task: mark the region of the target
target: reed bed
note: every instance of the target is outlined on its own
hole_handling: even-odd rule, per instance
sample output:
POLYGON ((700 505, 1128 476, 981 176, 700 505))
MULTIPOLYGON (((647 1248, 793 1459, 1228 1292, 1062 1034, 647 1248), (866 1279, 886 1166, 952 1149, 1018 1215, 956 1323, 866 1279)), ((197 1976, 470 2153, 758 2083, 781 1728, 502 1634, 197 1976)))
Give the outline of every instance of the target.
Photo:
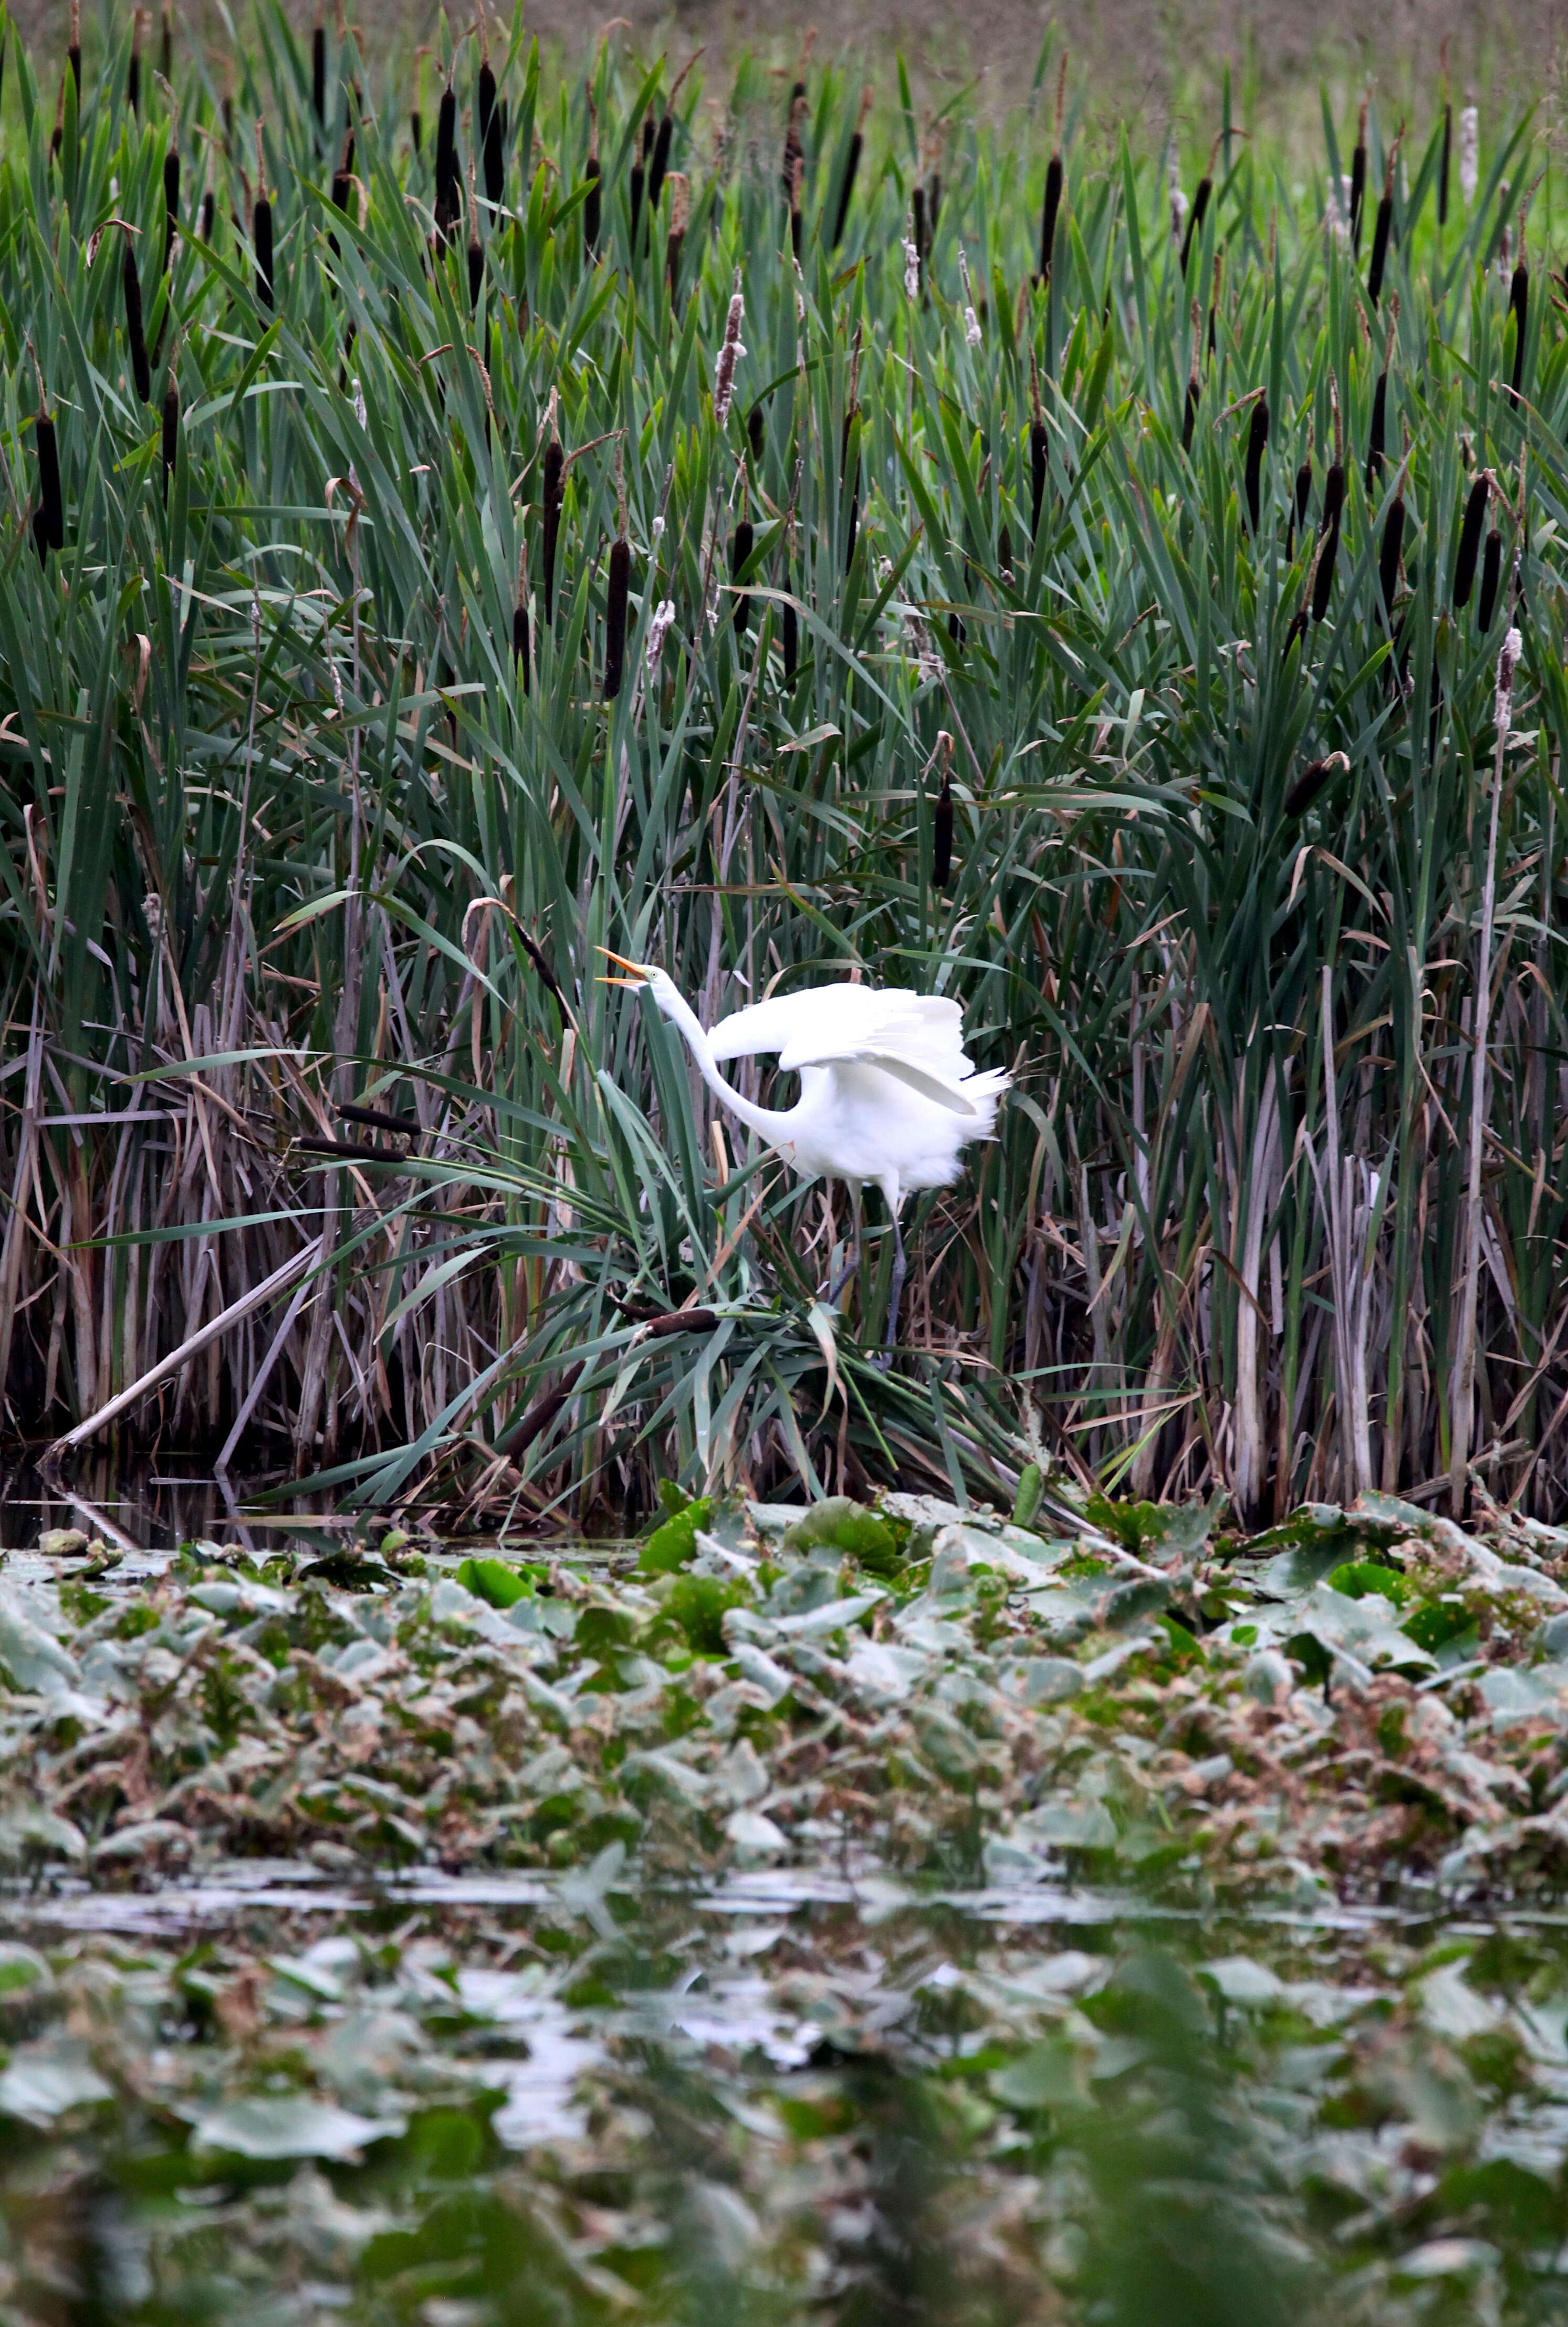
POLYGON ((1179 154, 1091 138, 1069 65, 1047 42, 1029 131, 1008 136, 817 62, 783 85, 751 62, 723 89, 611 42, 583 81, 546 77, 526 31, 453 36, 414 70, 262 7, 229 89, 175 36, 164 73, 136 63, 130 22, 80 65, 7 42, 0 208, 6 570, 1 595, 0 1378, 14 1432, 209 1446, 226 1468, 267 1461, 386 1509, 416 1493, 458 1513, 614 1521, 664 1474, 768 1491, 891 1476, 1006 1494, 1031 1454, 1148 1496, 1226 1492, 1249 1519, 1373 1488, 1554 1516, 1568 1504, 1563 738, 1568 360, 1528 126, 1463 121, 1453 188, 1445 112, 1421 129, 1364 114, 1355 217, 1328 107, 1321 171, 1302 191, 1227 125, 1179 154), (858 974, 962 998, 979 1060, 1018 1077, 996 1143, 913 1220, 904 1348, 875 1369, 892 1253, 873 1203, 858 1281, 838 1322, 822 1305, 848 1210, 745 1150, 659 1023, 597 978, 600 945, 665 962, 709 1018, 780 981, 858 974))

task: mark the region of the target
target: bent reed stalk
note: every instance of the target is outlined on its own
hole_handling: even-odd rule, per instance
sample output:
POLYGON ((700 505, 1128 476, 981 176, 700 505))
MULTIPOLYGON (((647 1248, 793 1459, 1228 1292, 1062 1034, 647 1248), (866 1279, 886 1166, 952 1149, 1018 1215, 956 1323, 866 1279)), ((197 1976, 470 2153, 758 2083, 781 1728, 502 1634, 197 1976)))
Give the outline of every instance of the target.
POLYGON ((718 96, 611 39, 581 78, 549 79, 527 37, 443 49, 435 140, 420 152, 404 65, 369 54, 351 108, 270 7, 237 66, 229 121, 192 60, 125 106, 129 45, 87 51, 73 151, 23 53, 5 82, 0 304, 10 320, 3 449, 23 544, 0 598, 5 1055, 0 1061, 0 1374, 10 1430, 218 1447, 387 1508, 421 1493, 448 1514, 620 1520, 663 1473, 773 1492, 890 1478, 1004 1496, 1041 1432, 1054 1462, 1152 1494, 1228 1491, 1252 1518, 1368 1486, 1560 1514, 1568 1501, 1568 1176, 1563 818, 1568 355, 1552 302, 1524 305, 1490 262, 1500 188, 1533 182, 1525 130, 1459 126, 1464 214, 1436 223, 1442 118, 1383 177, 1391 211, 1376 313, 1324 164, 1293 211, 1254 143, 1216 169, 1193 238, 1227 263, 1196 325, 1159 155, 1097 165, 1066 103, 1025 151, 956 116, 929 187, 919 297, 902 285, 912 168, 905 110, 816 65, 800 105, 751 61, 718 96), (961 998, 978 1061, 1018 1076, 995 1142, 911 1220, 902 1349, 879 1371, 891 1240, 868 1224, 830 1360, 819 1297, 849 1240, 845 1206, 720 1142, 683 1055, 598 975, 600 946, 662 961, 711 1017, 779 985, 857 975, 961 998), (1520 584, 1510 730, 1497 734, 1496 644, 1467 612, 1492 491, 1520 584), (206 150, 218 198, 161 272, 168 155, 206 150), (690 213, 677 267, 649 214, 676 186, 690 213), (341 204, 326 183, 350 128, 356 186, 341 204), (1399 299, 1397 391, 1372 423, 1399 299), (151 339, 169 369, 163 431, 151 401, 151 339), (779 152, 790 128, 790 226, 780 225, 779 152), (1311 445, 1332 448, 1315 514, 1311 445))

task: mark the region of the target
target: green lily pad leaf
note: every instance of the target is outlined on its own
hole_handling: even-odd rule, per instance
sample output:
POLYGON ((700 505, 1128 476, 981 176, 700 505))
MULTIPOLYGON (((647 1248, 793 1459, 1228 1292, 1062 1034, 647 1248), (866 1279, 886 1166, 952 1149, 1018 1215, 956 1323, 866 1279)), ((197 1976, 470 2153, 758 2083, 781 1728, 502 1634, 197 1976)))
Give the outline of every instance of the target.
POLYGON ((876 1575, 892 1574, 901 1564, 895 1534, 885 1519, 845 1497, 830 1497, 819 1502, 789 1527, 784 1537, 785 1549, 803 1553, 820 1546, 839 1551, 876 1575))
POLYGON ((498 1609, 506 1609, 534 1592, 533 1578, 498 1559, 466 1557, 455 1570, 454 1580, 466 1590, 498 1609))
POLYGON ((369 2118, 303 2095, 248 2098, 200 2117, 192 2129, 193 2148, 259 2159, 320 2158, 339 2160, 350 2157, 374 2141, 402 2135, 407 2122, 401 2117, 369 2118))
POLYGON ((1081 2097, 1077 2061, 1071 2047, 1060 2039, 1048 2039, 1034 2045, 1017 2060, 993 2072, 988 2081, 992 2094, 1010 2108, 1033 2110, 1074 2103, 1081 2097))
POLYGON ((113 2089, 79 2048, 18 2052, 0 2075, 0 2113, 44 2128, 71 2109, 113 2099, 113 2089))
POLYGON ((1411 1597, 1413 1587, 1402 1572, 1377 1561, 1346 1562, 1332 1570, 1327 1579, 1331 1588, 1352 1599, 1359 1600, 1370 1594, 1380 1594, 1396 1604, 1402 1604, 1411 1597))
POLYGON ((697 1532, 705 1528, 713 1512, 713 1498, 703 1498, 686 1505, 655 1531, 643 1546, 638 1565, 644 1574, 670 1574, 684 1568, 695 1555, 697 1532))

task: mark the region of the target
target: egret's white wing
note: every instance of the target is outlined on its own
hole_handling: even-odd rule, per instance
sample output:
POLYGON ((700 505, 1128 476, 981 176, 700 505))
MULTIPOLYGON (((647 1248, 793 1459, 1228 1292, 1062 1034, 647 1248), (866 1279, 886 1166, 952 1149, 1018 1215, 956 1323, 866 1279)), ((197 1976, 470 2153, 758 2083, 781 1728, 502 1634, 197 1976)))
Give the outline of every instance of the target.
POLYGON ((901 1059, 952 1087, 960 1082, 970 1070, 963 1050, 962 1013, 954 1000, 884 992, 875 997, 881 1007, 863 1014, 859 1023, 849 1023, 846 1014, 836 1013, 795 1034, 780 1051, 779 1067, 789 1071, 809 1065, 831 1063, 835 1058, 863 1057, 871 1051, 901 1059))
POLYGON ((903 1057, 867 1049, 842 1054, 830 1063, 856 1063, 875 1068, 953 1114, 974 1118, 979 1112, 962 1091, 903 1057))
POLYGON ((714 1058, 721 1061, 784 1050, 797 1040, 809 1040, 831 1028, 857 1039, 884 1013, 888 996, 875 988, 844 981, 770 997, 727 1015, 709 1030, 708 1038, 714 1058))

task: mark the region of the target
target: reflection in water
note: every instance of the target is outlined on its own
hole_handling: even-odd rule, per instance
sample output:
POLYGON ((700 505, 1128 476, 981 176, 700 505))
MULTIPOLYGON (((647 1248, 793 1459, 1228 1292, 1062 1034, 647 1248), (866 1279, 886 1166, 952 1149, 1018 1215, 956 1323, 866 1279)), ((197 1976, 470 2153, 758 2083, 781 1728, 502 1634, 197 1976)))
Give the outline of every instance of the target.
POLYGON ((276 1481, 235 1481, 216 1476, 200 1456, 161 1455, 154 1461, 127 1466, 107 1455, 74 1457, 68 1477, 49 1477, 26 1455, 0 1456, 0 1550, 31 1547, 46 1529, 79 1528, 123 1551, 164 1549, 184 1541, 205 1540, 265 1556, 322 1528, 339 1529, 351 1523, 333 1515, 329 1498, 298 1495, 276 1514, 257 1509, 253 1496, 259 1486, 275 1487, 276 1481))

